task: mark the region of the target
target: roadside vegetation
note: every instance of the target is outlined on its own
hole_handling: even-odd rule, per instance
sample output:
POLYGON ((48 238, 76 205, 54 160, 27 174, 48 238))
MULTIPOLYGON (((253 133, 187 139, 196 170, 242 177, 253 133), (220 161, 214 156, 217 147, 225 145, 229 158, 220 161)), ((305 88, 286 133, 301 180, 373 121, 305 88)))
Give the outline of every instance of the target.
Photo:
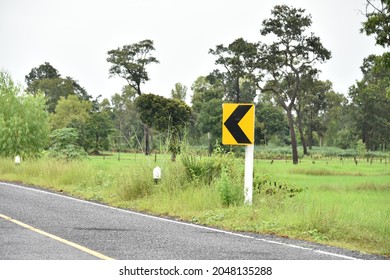
POLYGON ((118 207, 140 211, 230 230, 271 234, 312 241, 390 257, 390 167, 389 156, 378 157, 373 160, 359 159, 357 165, 353 157, 344 158, 328 156, 304 157, 297 166, 275 154, 277 159, 260 159, 261 151, 256 153, 254 179, 254 197, 252 206, 245 206, 243 194, 243 159, 222 151, 210 157, 188 152, 179 155, 175 163, 171 161, 170 155, 159 154, 147 157, 140 154, 121 154, 120 161, 116 154, 104 156, 95 156, 79 161, 68 161, 44 158, 22 162, 21 166, 15 166, 12 160, 0 159, 0 179, 43 187, 77 197, 118 207), (152 177, 152 169, 157 166, 162 168, 162 180, 156 184, 152 177))
POLYGON ((144 93, 142 86, 149 81, 148 66, 158 64, 153 40, 147 39, 107 51, 106 61, 110 64, 108 76, 120 77, 126 85, 122 91, 102 100, 94 98, 73 78, 64 76, 48 62, 33 68, 25 77, 26 88, 15 82, 6 70, 0 70, 0 180, 15 182, 47 188, 61 193, 118 207, 151 213, 231 230, 256 232, 314 241, 390 257, 390 71, 389 32, 384 32, 390 23, 390 1, 367 1, 361 33, 375 37, 377 44, 383 47, 383 55, 368 55, 361 63, 362 78, 343 93, 335 92, 331 81, 320 80, 318 65, 331 59, 331 52, 311 30, 312 16, 303 9, 278 4, 271 10, 269 18, 262 21, 258 40, 251 42, 239 37, 228 45, 219 44, 208 51, 214 59, 216 69, 197 78, 191 86, 190 103, 185 85, 176 82, 169 97, 162 97, 170 93, 144 93), (243 148, 239 147, 219 146, 221 140, 223 103, 255 103, 254 137, 255 151, 254 196, 252 207, 243 204, 243 148), (152 169, 158 165, 162 170, 162 179, 156 184, 152 177, 152 169), (14 157, 23 158, 20 165, 14 165, 14 157))

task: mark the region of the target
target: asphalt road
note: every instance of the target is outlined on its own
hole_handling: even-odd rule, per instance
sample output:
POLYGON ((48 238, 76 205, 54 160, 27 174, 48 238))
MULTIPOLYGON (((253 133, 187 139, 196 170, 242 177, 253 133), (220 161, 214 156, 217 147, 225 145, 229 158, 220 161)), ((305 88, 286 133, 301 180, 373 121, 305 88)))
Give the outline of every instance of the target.
POLYGON ((0 183, 0 260, 48 260, 52 259, 59 260, 65 259, 74 260, 100 259, 109 258, 126 260, 162 260, 166 259, 193 260, 245 260, 249 259, 256 260, 314 260, 375 259, 382 259, 381 257, 305 242, 256 234, 228 232, 173 220, 110 207, 99 204, 71 198, 67 196, 38 189, 6 183, 0 183))

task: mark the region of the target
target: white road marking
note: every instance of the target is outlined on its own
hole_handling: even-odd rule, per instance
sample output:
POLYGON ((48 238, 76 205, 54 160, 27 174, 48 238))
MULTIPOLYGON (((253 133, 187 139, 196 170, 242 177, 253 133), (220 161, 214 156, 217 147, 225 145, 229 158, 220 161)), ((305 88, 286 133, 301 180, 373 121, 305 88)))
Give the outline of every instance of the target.
POLYGON ((230 235, 243 238, 251 239, 277 245, 304 250, 312 251, 318 254, 327 255, 340 258, 351 260, 359 260, 356 258, 339 254, 324 251, 296 245, 286 243, 277 241, 274 241, 242 234, 208 227, 179 221, 169 219, 150 215, 129 210, 117 208, 110 206, 79 199, 60 194, 58 194, 38 189, 26 187, 14 184, 8 183, 0 182, 0 184, 18 188, 25 189, 33 191, 47 194, 71 200, 83 203, 101 207, 109 209, 123 212, 128 213, 139 216, 148 218, 177 224, 216 232, 230 235))

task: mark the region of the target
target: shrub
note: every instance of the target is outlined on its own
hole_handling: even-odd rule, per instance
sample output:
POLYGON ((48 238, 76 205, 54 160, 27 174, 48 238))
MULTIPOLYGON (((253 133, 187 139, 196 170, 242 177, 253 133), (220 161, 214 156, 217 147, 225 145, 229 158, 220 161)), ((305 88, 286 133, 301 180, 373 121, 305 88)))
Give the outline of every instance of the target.
POLYGON ((255 192, 261 195, 270 196, 277 196, 284 199, 284 198, 293 197, 298 193, 304 191, 304 188, 295 186, 295 184, 290 183, 284 180, 278 181, 274 179, 267 175, 260 177, 254 177, 253 188, 255 192))
POLYGON ((216 185, 217 185, 218 193, 219 191, 221 201, 224 206, 236 205, 243 201, 243 189, 241 185, 237 182, 237 177, 232 174, 227 167, 224 167, 221 172, 221 176, 216 185))
POLYGON ((119 193, 123 198, 125 200, 132 200, 143 197, 152 193, 154 182, 151 176, 147 176, 152 173, 152 169, 148 167, 144 167, 133 171, 135 172, 128 174, 123 174, 117 178, 116 183, 117 181, 117 186, 119 193), (145 174, 148 174, 146 177, 145 174))
POLYGON ((214 157, 206 157, 200 158, 202 157, 186 154, 182 156, 182 162, 185 168, 188 180, 193 181, 201 182, 209 185, 215 178, 219 178, 221 174, 222 166, 222 161, 218 160, 214 157))
POLYGON ((58 159, 73 160, 77 160, 85 157, 86 153, 83 148, 77 145, 76 143, 78 136, 76 129, 72 128, 64 128, 58 129, 53 131, 50 135, 51 142, 51 146, 49 150, 49 157, 58 159))

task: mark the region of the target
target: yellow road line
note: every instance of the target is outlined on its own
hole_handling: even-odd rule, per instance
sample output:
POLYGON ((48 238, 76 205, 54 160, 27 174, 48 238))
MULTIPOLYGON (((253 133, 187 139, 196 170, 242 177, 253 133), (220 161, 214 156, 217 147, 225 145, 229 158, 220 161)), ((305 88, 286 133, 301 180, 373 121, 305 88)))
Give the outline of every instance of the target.
POLYGON ((45 236, 60 242, 78 249, 82 251, 92 255, 100 259, 107 260, 113 260, 113 258, 111 258, 100 253, 92 250, 85 247, 72 242, 59 237, 41 230, 33 227, 17 220, 11 218, 5 215, 1 214, 0 213, 0 218, 2 218, 6 220, 28 229, 45 236))

